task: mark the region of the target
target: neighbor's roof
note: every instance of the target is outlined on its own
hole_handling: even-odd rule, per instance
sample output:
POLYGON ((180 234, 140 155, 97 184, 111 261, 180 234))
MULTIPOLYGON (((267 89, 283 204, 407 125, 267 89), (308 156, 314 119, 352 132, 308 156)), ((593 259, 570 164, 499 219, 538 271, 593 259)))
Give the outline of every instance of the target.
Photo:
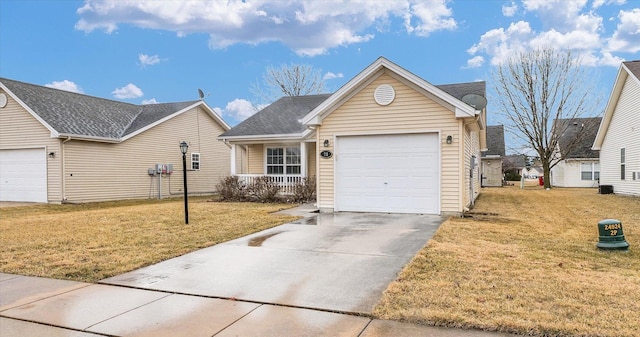
MULTIPOLYGON (((68 136, 108 141, 121 141, 171 116, 201 104, 207 105, 200 101, 193 101, 169 103, 138 105, 95 97, 3 78, 0 78, 0 86, 4 89, 57 137, 68 136)), ((228 129, 227 124, 208 107, 209 113, 214 115, 224 128, 228 129)))
POLYGON ((482 151, 482 157, 493 155, 505 156, 505 150, 504 129, 503 125, 497 125, 493 126, 488 126, 486 131, 487 135, 487 151, 482 151))
MULTIPOLYGON (((222 139, 229 139, 256 136, 274 136, 294 135, 301 136, 308 128, 301 123, 301 119, 319 105, 333 95, 331 94, 320 94, 316 95, 292 96, 283 97, 261 110, 218 137, 222 139)), ((472 82, 465 83, 441 85, 435 86, 454 97, 460 99, 465 95, 471 93, 479 94, 484 96, 486 87, 485 82, 472 82)))
POLYGON ((219 138, 230 138, 242 136, 267 136, 288 135, 293 134, 300 135, 306 131, 306 127, 301 124, 299 120, 321 103, 328 98, 332 94, 321 94, 317 95, 293 96, 283 97, 256 113, 228 131, 219 136, 219 138))
POLYGON ((524 154, 517 154, 515 155, 507 155, 503 157, 503 162, 505 167, 522 168, 526 167, 526 159, 524 154))
POLYGON ((600 124, 602 119, 601 117, 594 117, 591 118, 558 119, 554 121, 554 130, 565 130, 558 140, 560 151, 563 152, 568 146, 573 145, 573 148, 565 155, 565 159, 588 158, 599 158, 599 152, 591 149, 593 143, 600 124), (574 145, 572 143, 574 142, 578 142, 574 145))
POLYGON ((616 79, 604 112, 603 118, 592 146, 593 150, 600 150, 618 102, 624 86, 629 76, 632 78, 634 83, 638 86, 640 86, 640 60, 623 62, 620 67, 617 74, 616 79))

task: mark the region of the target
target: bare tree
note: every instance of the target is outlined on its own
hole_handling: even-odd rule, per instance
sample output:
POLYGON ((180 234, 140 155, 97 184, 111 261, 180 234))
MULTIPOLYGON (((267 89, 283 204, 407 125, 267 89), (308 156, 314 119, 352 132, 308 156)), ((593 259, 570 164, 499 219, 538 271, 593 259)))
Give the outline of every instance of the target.
POLYGON ((553 123, 557 120, 578 118, 588 114, 600 113, 599 100, 593 88, 594 81, 581 63, 580 59, 574 58, 571 51, 561 52, 550 47, 527 52, 519 52, 492 70, 492 77, 495 97, 491 99, 496 105, 498 114, 503 116, 506 129, 518 139, 530 145, 537 153, 544 171, 544 188, 550 188, 550 170, 559 162, 565 158, 566 154, 579 144, 583 133, 577 133, 575 138, 563 143, 563 150, 558 153, 559 139, 572 127, 571 123, 553 123))
POLYGON ((325 93, 325 83, 322 77, 320 70, 314 69, 312 66, 304 64, 293 64, 282 65, 278 68, 271 66, 267 67, 262 79, 262 84, 256 83, 252 84, 251 91, 262 104, 269 104, 284 96, 296 96, 325 93))

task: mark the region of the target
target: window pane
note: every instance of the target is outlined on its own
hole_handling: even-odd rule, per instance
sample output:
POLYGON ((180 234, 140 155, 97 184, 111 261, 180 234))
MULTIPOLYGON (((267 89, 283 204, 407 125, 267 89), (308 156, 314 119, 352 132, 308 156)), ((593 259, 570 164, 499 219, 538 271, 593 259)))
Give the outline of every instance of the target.
POLYGON ((287 174, 300 174, 300 166, 287 166, 287 174))
POLYGON ((585 171, 581 172, 581 179, 584 180, 592 180, 591 174, 590 170, 589 172, 583 172, 585 171))
POLYGON ((267 174, 283 174, 283 166, 267 166, 267 174))
POLYGON ((286 162, 288 164, 300 165, 300 149, 298 148, 287 148, 286 151, 287 155, 286 162))
POLYGON ((621 170, 621 178, 619 179, 624 180, 625 180, 626 177, 625 176, 626 165, 623 164, 620 166, 621 170))
POLYGON ((594 180, 599 180, 599 172, 597 171, 595 172, 594 173, 594 180))

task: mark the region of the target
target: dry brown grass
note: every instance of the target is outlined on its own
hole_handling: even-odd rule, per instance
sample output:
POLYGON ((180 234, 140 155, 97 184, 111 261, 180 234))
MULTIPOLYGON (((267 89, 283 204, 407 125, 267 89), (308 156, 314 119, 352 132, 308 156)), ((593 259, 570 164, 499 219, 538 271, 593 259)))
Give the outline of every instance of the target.
POLYGON ((184 205, 182 199, 125 201, 74 205, 46 205, 0 208, 0 272, 91 282, 129 271, 198 249, 236 238, 290 221, 296 218, 269 213, 292 206, 279 204, 235 203, 208 202, 206 198, 189 198, 189 225, 184 225, 184 205))
POLYGON ((517 186, 484 190, 469 218, 451 218, 442 225, 434 237, 388 288, 375 311, 377 317, 434 325, 485 329, 543 336, 619 336, 630 337, 640 335, 640 198, 597 194, 595 189, 555 189, 548 191, 533 186, 521 191, 517 186), (598 222, 606 217, 622 220, 626 240, 631 246, 628 252, 599 251, 595 246, 598 241, 598 222))

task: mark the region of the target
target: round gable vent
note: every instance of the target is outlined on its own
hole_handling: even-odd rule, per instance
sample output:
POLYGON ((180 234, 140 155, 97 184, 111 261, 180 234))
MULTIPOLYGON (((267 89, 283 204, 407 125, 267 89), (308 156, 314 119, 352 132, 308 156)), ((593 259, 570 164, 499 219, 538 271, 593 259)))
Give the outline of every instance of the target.
POLYGON ((374 98, 377 104, 385 106, 393 102, 395 95, 395 91, 391 85, 387 84, 380 84, 375 90, 374 94, 374 98))

